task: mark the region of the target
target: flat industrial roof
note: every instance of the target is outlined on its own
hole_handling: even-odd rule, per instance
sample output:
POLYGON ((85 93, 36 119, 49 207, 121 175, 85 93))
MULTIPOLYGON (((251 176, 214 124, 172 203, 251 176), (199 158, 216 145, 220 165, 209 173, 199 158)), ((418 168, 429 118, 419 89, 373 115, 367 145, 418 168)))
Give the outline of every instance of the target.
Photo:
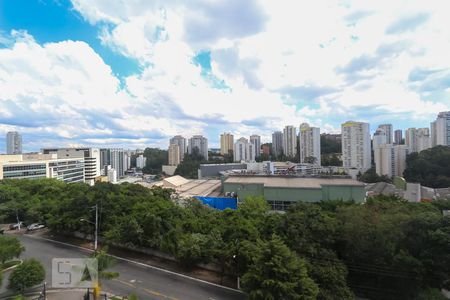
POLYGON ((296 188, 313 188, 320 189, 322 185, 352 186, 364 187, 364 184, 360 182, 353 179, 329 178, 306 178, 298 177, 260 176, 231 176, 226 179, 225 183, 246 184, 263 184, 267 187, 273 187, 296 188))

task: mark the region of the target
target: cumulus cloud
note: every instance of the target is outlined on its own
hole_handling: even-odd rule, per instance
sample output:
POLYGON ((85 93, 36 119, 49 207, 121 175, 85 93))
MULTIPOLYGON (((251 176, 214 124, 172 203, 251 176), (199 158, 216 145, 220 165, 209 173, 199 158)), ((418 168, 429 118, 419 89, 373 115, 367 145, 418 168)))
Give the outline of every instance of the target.
POLYGON ((427 13, 419 13, 414 15, 402 17, 399 19, 395 21, 386 29, 386 33, 389 34, 396 34, 414 30, 418 27, 423 24, 429 19, 430 15, 427 13))
POLYGON ((220 131, 232 131, 239 135, 259 134, 270 140, 271 131, 280 129, 287 124, 298 125, 305 121, 333 132, 339 129, 340 123, 350 118, 373 122, 393 122, 396 127, 426 126, 436 113, 450 108, 450 97, 448 89, 450 64, 447 16, 443 1, 431 0, 430 4, 419 0, 409 1, 407 7, 404 3, 390 1, 356 2, 265 0, 237 1, 214 0, 122 1, 90 0, 72 0, 73 8, 96 30, 103 45, 140 63, 140 70, 128 77, 112 74, 111 69, 87 43, 78 41, 62 41, 41 45, 26 32, 16 31, 11 34, 0 33, 0 42, 8 46, 0 51, 0 122, 7 126, 16 126, 34 133, 42 132, 42 140, 48 142, 53 134, 65 143, 88 143, 147 144, 166 147, 170 135, 181 134, 187 136, 198 134, 208 135, 211 145, 217 145, 220 131), (201 53, 208 53, 208 68, 195 60, 201 53))

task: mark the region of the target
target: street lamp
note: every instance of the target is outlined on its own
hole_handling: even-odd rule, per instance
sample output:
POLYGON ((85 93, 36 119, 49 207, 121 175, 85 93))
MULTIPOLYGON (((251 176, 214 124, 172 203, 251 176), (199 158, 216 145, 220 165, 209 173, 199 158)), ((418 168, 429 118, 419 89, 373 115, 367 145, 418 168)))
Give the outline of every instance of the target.
POLYGON ((87 222, 94 225, 95 226, 94 241, 94 253, 98 252, 97 251, 98 245, 98 208, 97 204, 91 208, 95 208, 95 222, 92 222, 83 218, 79 220, 82 222, 87 222))

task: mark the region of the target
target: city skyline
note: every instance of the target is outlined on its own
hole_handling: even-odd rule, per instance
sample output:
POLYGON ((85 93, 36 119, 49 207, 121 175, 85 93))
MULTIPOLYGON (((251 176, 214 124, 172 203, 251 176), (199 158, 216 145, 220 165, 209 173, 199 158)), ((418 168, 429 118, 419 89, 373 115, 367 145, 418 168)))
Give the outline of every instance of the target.
MULTIPOLYGON (((392 123, 394 128, 427 127, 439 112, 450 110, 450 62, 447 54, 450 50, 445 2, 432 1, 433 5, 419 1, 402 2, 382 1, 361 4, 353 0, 334 4, 321 1, 315 3, 259 1, 208 1, 120 2, 114 3, 89 0, 31 1, 3 1, 0 5, 0 86, 3 92, 0 98, 0 144, 7 131, 20 131, 24 138, 23 151, 36 151, 43 147, 90 146, 140 148, 147 146, 165 148, 169 138, 178 134, 188 137, 196 135, 208 136, 210 147, 218 147, 220 133, 230 131, 237 137, 259 134, 262 141, 269 141, 272 133, 286 125, 297 125, 306 122, 324 132, 337 133, 342 122, 353 120, 376 124, 392 123)), ((377 129, 372 125, 371 134, 377 129)))

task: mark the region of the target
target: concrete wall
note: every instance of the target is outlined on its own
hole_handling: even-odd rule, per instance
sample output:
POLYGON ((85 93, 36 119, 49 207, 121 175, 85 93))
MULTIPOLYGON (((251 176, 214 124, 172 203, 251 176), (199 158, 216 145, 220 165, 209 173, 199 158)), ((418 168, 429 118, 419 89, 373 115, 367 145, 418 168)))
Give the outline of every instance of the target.
POLYGON ((335 186, 330 185, 326 186, 322 186, 322 194, 323 200, 339 200, 341 199, 346 201, 349 200, 353 200, 356 202, 363 202, 365 198, 365 191, 364 187, 348 186, 335 186))
POLYGON ((178 166, 163 165, 162 168, 162 172, 164 172, 166 174, 171 176, 174 175, 175 171, 177 167, 178 166))
POLYGON ((262 184, 246 184, 226 183, 226 181, 223 185, 224 191, 224 193, 231 192, 235 192, 238 196, 239 198, 243 199, 249 196, 264 196, 264 185, 262 184))
POLYGON ((319 202, 322 198, 322 193, 321 189, 292 188, 282 188, 266 187, 264 191, 264 195, 266 200, 271 201, 292 201, 313 202, 319 202))

